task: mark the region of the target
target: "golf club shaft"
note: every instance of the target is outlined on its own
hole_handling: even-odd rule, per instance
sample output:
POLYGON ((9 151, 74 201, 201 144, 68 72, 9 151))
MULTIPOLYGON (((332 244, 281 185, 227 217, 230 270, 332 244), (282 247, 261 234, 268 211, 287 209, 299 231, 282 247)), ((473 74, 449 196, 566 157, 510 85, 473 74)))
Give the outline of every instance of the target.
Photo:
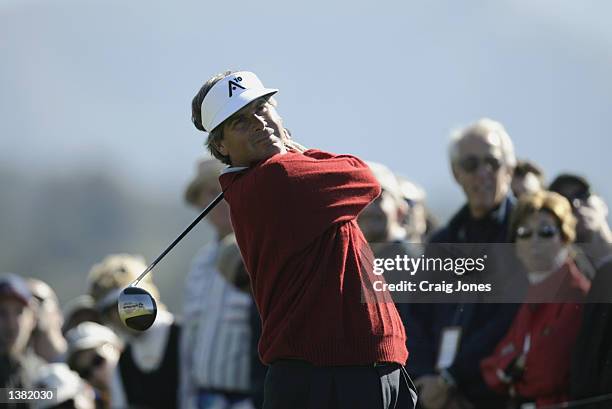
POLYGON ((136 286, 141 280, 147 274, 155 267, 158 262, 166 256, 166 254, 170 252, 181 239, 187 234, 223 199, 223 192, 221 192, 201 213, 160 255, 149 265, 146 269, 130 286, 136 286))

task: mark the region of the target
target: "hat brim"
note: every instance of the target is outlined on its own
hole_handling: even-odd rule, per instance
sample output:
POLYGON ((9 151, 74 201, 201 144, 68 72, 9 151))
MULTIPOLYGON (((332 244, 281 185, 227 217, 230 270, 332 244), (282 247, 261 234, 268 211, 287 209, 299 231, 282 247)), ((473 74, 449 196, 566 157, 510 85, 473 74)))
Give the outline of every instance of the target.
POLYGON ((190 183, 187 188, 185 192, 185 199, 190 205, 197 206, 197 202, 198 196, 203 189, 209 186, 219 187, 217 177, 204 177, 198 174, 190 183))
POLYGON ((23 304, 23 305, 28 306, 30 301, 23 295, 18 292, 11 289, 6 289, 8 290, 0 291, 0 298, 11 298, 16 300, 23 304))
POLYGON ((73 353, 85 350, 90 349, 96 348, 108 342, 107 340, 103 340, 97 337, 93 336, 88 336, 90 337, 85 337, 77 341, 69 347, 70 352, 73 353))
POLYGON ((258 98, 273 95, 278 92, 278 89, 258 88, 260 89, 249 89, 237 95, 220 109, 209 126, 210 130, 207 132, 211 132, 214 130, 226 120, 244 107, 258 98))

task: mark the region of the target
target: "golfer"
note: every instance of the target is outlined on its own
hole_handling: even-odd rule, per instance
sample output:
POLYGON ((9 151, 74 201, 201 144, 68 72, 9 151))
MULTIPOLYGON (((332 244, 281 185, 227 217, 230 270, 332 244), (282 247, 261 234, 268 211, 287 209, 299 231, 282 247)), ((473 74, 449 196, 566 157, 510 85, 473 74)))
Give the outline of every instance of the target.
POLYGON ((231 72, 227 71, 208 80, 192 100, 192 119, 197 129, 208 132, 207 147, 214 156, 229 166, 220 176, 220 182, 230 209, 232 223, 245 265, 250 275, 253 293, 263 325, 259 348, 260 357, 269 367, 264 389, 264 409, 339 408, 353 409, 412 408, 417 395, 408 389, 409 381, 402 368, 408 357, 404 328, 393 302, 362 302, 362 290, 368 281, 367 270, 372 263, 371 251, 356 221, 358 214, 381 193, 380 186, 364 162, 351 155, 336 155, 317 150, 306 150, 291 140, 277 111, 272 97, 278 90, 264 87, 256 75, 250 72, 231 72))

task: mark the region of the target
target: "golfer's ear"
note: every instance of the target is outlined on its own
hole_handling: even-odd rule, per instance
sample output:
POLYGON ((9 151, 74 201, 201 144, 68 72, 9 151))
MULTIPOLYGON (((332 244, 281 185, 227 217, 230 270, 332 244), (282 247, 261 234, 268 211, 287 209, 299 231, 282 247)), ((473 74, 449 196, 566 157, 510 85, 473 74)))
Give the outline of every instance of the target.
POLYGON ((220 154, 224 156, 229 156, 229 152, 226 147, 224 143, 223 139, 222 139, 217 142, 214 142, 215 147, 220 154))

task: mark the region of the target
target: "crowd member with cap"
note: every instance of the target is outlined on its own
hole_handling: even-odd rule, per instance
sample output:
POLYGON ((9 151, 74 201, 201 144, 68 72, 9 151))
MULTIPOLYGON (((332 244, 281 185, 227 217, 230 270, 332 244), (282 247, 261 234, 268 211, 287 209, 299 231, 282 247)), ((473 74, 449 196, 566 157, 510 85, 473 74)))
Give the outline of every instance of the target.
POLYGON ((64 322, 64 318, 59 305, 59 301, 55 292, 48 284, 41 280, 33 278, 28 278, 27 282, 30 290, 33 295, 33 299, 36 303, 36 325, 30 338, 30 346, 33 348, 34 352, 48 362, 59 362, 64 360, 67 344, 62 332, 62 327, 64 322))
POLYGON ((88 278, 89 292, 101 314, 103 323, 111 328, 126 345, 121 354, 111 382, 111 407, 142 406, 154 409, 170 409, 179 407, 179 344, 180 328, 173 316, 160 301, 158 288, 153 283, 151 273, 144 277, 138 285, 146 290, 157 300, 158 310, 155 322, 147 331, 140 332, 124 326, 118 314, 117 303, 121 290, 133 282, 147 268, 143 257, 126 254, 111 254, 90 269, 88 278))
MULTIPOLYGON (((464 406, 479 409, 502 408, 505 399, 492 392, 485 383, 480 372, 480 360, 491 353, 508 328, 518 308, 516 304, 448 303, 407 305, 405 311, 409 332, 408 345, 413 357, 408 363, 408 367, 417 377, 415 382, 420 392, 420 403, 424 409, 438 409, 464 406), (452 348, 441 348, 449 344, 452 348)), ((482 119, 454 133, 451 137, 449 156, 452 174, 464 192, 467 202, 442 229, 433 234, 426 250, 427 257, 432 257, 442 243, 508 243, 510 216, 515 203, 509 187, 516 161, 512 142, 502 123, 489 119, 482 119)), ((445 275, 444 280, 457 280, 457 275, 450 273, 445 275)))
POLYGON ((424 243, 429 235, 435 228, 435 221, 426 206, 426 193, 422 187, 404 177, 398 175, 397 177, 402 197, 407 205, 407 211, 403 221, 403 224, 407 234, 406 239, 409 243, 417 244, 424 243))
MULTIPOLYGON (((577 235, 578 255, 581 267, 589 270, 590 277, 593 277, 591 290, 587 297, 582 327, 579 333, 572 359, 570 394, 573 399, 583 399, 612 393, 612 237, 612 233, 607 221, 608 207, 601 197, 593 193, 590 183, 580 175, 566 173, 555 177, 549 188, 563 195, 571 202, 577 221, 577 235)), ((610 406, 612 398, 592 405, 593 409, 606 409, 610 406)))
MULTIPOLYGON (((36 371, 44 364, 44 360, 37 356, 27 347, 30 336, 36 324, 33 298, 26 281, 20 276, 10 273, 2 273, 0 277, 0 388, 31 388, 36 371)), ((26 408, 27 404, 15 404, 14 408, 26 408)))
POLYGON ((102 325, 92 322, 83 322, 67 332, 68 349, 66 360, 70 368, 77 373, 94 388, 96 397, 96 409, 109 409, 111 404, 110 395, 110 387, 112 376, 118 361, 122 347, 122 343, 113 331, 102 325))
POLYGON ((270 365, 265 383, 264 408, 393 408, 402 396, 412 401, 410 390, 400 394, 400 368, 407 360, 404 329, 394 303, 361 302, 361 293, 368 279, 367 263, 372 264, 372 255, 356 220, 360 212, 380 194, 380 186, 365 163, 351 155, 336 155, 316 150, 306 150, 290 141, 281 118, 269 98, 278 90, 265 88, 254 73, 228 71, 213 77, 204 84, 192 101, 192 121, 198 129, 209 133, 206 145, 216 158, 230 166, 220 177, 225 199, 229 203, 233 228, 251 281, 255 300, 261 316, 263 329, 259 349, 263 362, 270 365))
POLYGON ((32 409, 95 409, 94 397, 94 393, 90 386, 80 378, 78 374, 74 372, 64 363, 53 363, 44 366, 40 369, 34 382, 34 386, 41 389, 54 392, 54 399, 44 399, 36 400, 32 409))
POLYGON ((516 198, 520 198, 524 193, 534 193, 543 189, 544 189, 545 183, 544 174, 541 168, 533 162, 528 160, 518 160, 512 177, 511 188, 513 193, 516 198))
POLYGON ((93 298, 89 295, 85 294, 77 297, 67 302, 63 307, 64 323, 62 327, 62 332, 64 335, 71 329, 83 322, 94 322, 100 324, 101 320, 99 312, 95 307, 93 298))
POLYGON ((590 183, 582 176, 571 174, 561 174, 554 179, 550 186, 550 190, 559 193, 568 199, 572 205, 577 222, 577 244, 591 263, 594 276, 602 266, 612 261, 612 231, 607 221, 608 213, 608 207, 602 198, 593 192, 590 183))
POLYGON ((527 270, 527 275, 530 283, 524 303, 520 308, 508 332, 499 343, 492 354, 481 362, 484 379, 491 388, 512 398, 515 408, 528 402, 542 408, 569 400, 570 359, 581 323, 583 311, 583 301, 592 283, 578 269, 573 260, 570 246, 575 238, 575 221, 570 204, 563 196, 553 192, 540 191, 532 194, 524 194, 518 202, 511 219, 511 235, 518 256, 527 270))
MULTIPOLYGON (((240 290, 239 286, 249 286, 249 281, 238 283, 231 267, 225 269, 229 276, 224 276, 220 270, 229 263, 221 261, 221 251, 223 240, 232 240, 233 235, 228 206, 222 201, 208 214, 207 219, 214 231, 215 238, 200 250, 193 261, 185 282, 184 299, 184 325, 181 342, 181 359, 185 368, 185 378, 182 383, 184 408, 211 409, 251 408, 250 399, 250 338, 249 313, 252 302, 251 295, 240 290)), ((215 159, 207 158, 198 162, 196 175, 185 190, 185 202, 200 210, 207 206, 221 191, 218 178, 224 166, 215 159)), ((241 264, 241 258, 236 261, 241 264)))
MULTIPOLYGON (((376 162, 366 161, 381 187, 381 194, 361 212, 358 218, 358 223, 376 258, 394 260, 398 257, 418 258, 422 253, 422 247, 419 242, 408 242, 407 233, 404 223, 408 209, 408 204, 403 198, 403 194, 399 180, 393 172, 385 165, 376 162)), ((394 300, 403 322, 406 328, 410 328, 409 315, 405 311, 409 300, 400 298, 394 300)), ((398 283, 407 278, 404 271, 389 270, 382 273, 387 283, 398 283)))
MULTIPOLYGON (((407 241, 407 232, 403 224, 406 216, 408 204, 404 201, 398 179, 388 167, 380 163, 368 161, 367 164, 381 187, 381 194, 360 213, 357 222, 376 258, 381 259, 396 259, 396 257, 419 257, 421 248, 407 241)), ((395 283, 405 279, 402 272, 390 271, 384 271, 385 281, 395 283)), ((402 312, 401 306, 397 305, 398 311, 402 312)))
MULTIPOLYGON (((357 220, 360 228, 373 251, 375 256, 380 258, 391 257, 391 253, 395 252, 401 244, 405 243, 407 232, 403 225, 407 210, 407 205, 403 199, 399 183, 394 173, 386 166, 380 163, 367 161, 367 164, 381 187, 381 194, 362 210, 357 220)), ((409 253, 408 248, 404 246, 407 253, 409 253)))

